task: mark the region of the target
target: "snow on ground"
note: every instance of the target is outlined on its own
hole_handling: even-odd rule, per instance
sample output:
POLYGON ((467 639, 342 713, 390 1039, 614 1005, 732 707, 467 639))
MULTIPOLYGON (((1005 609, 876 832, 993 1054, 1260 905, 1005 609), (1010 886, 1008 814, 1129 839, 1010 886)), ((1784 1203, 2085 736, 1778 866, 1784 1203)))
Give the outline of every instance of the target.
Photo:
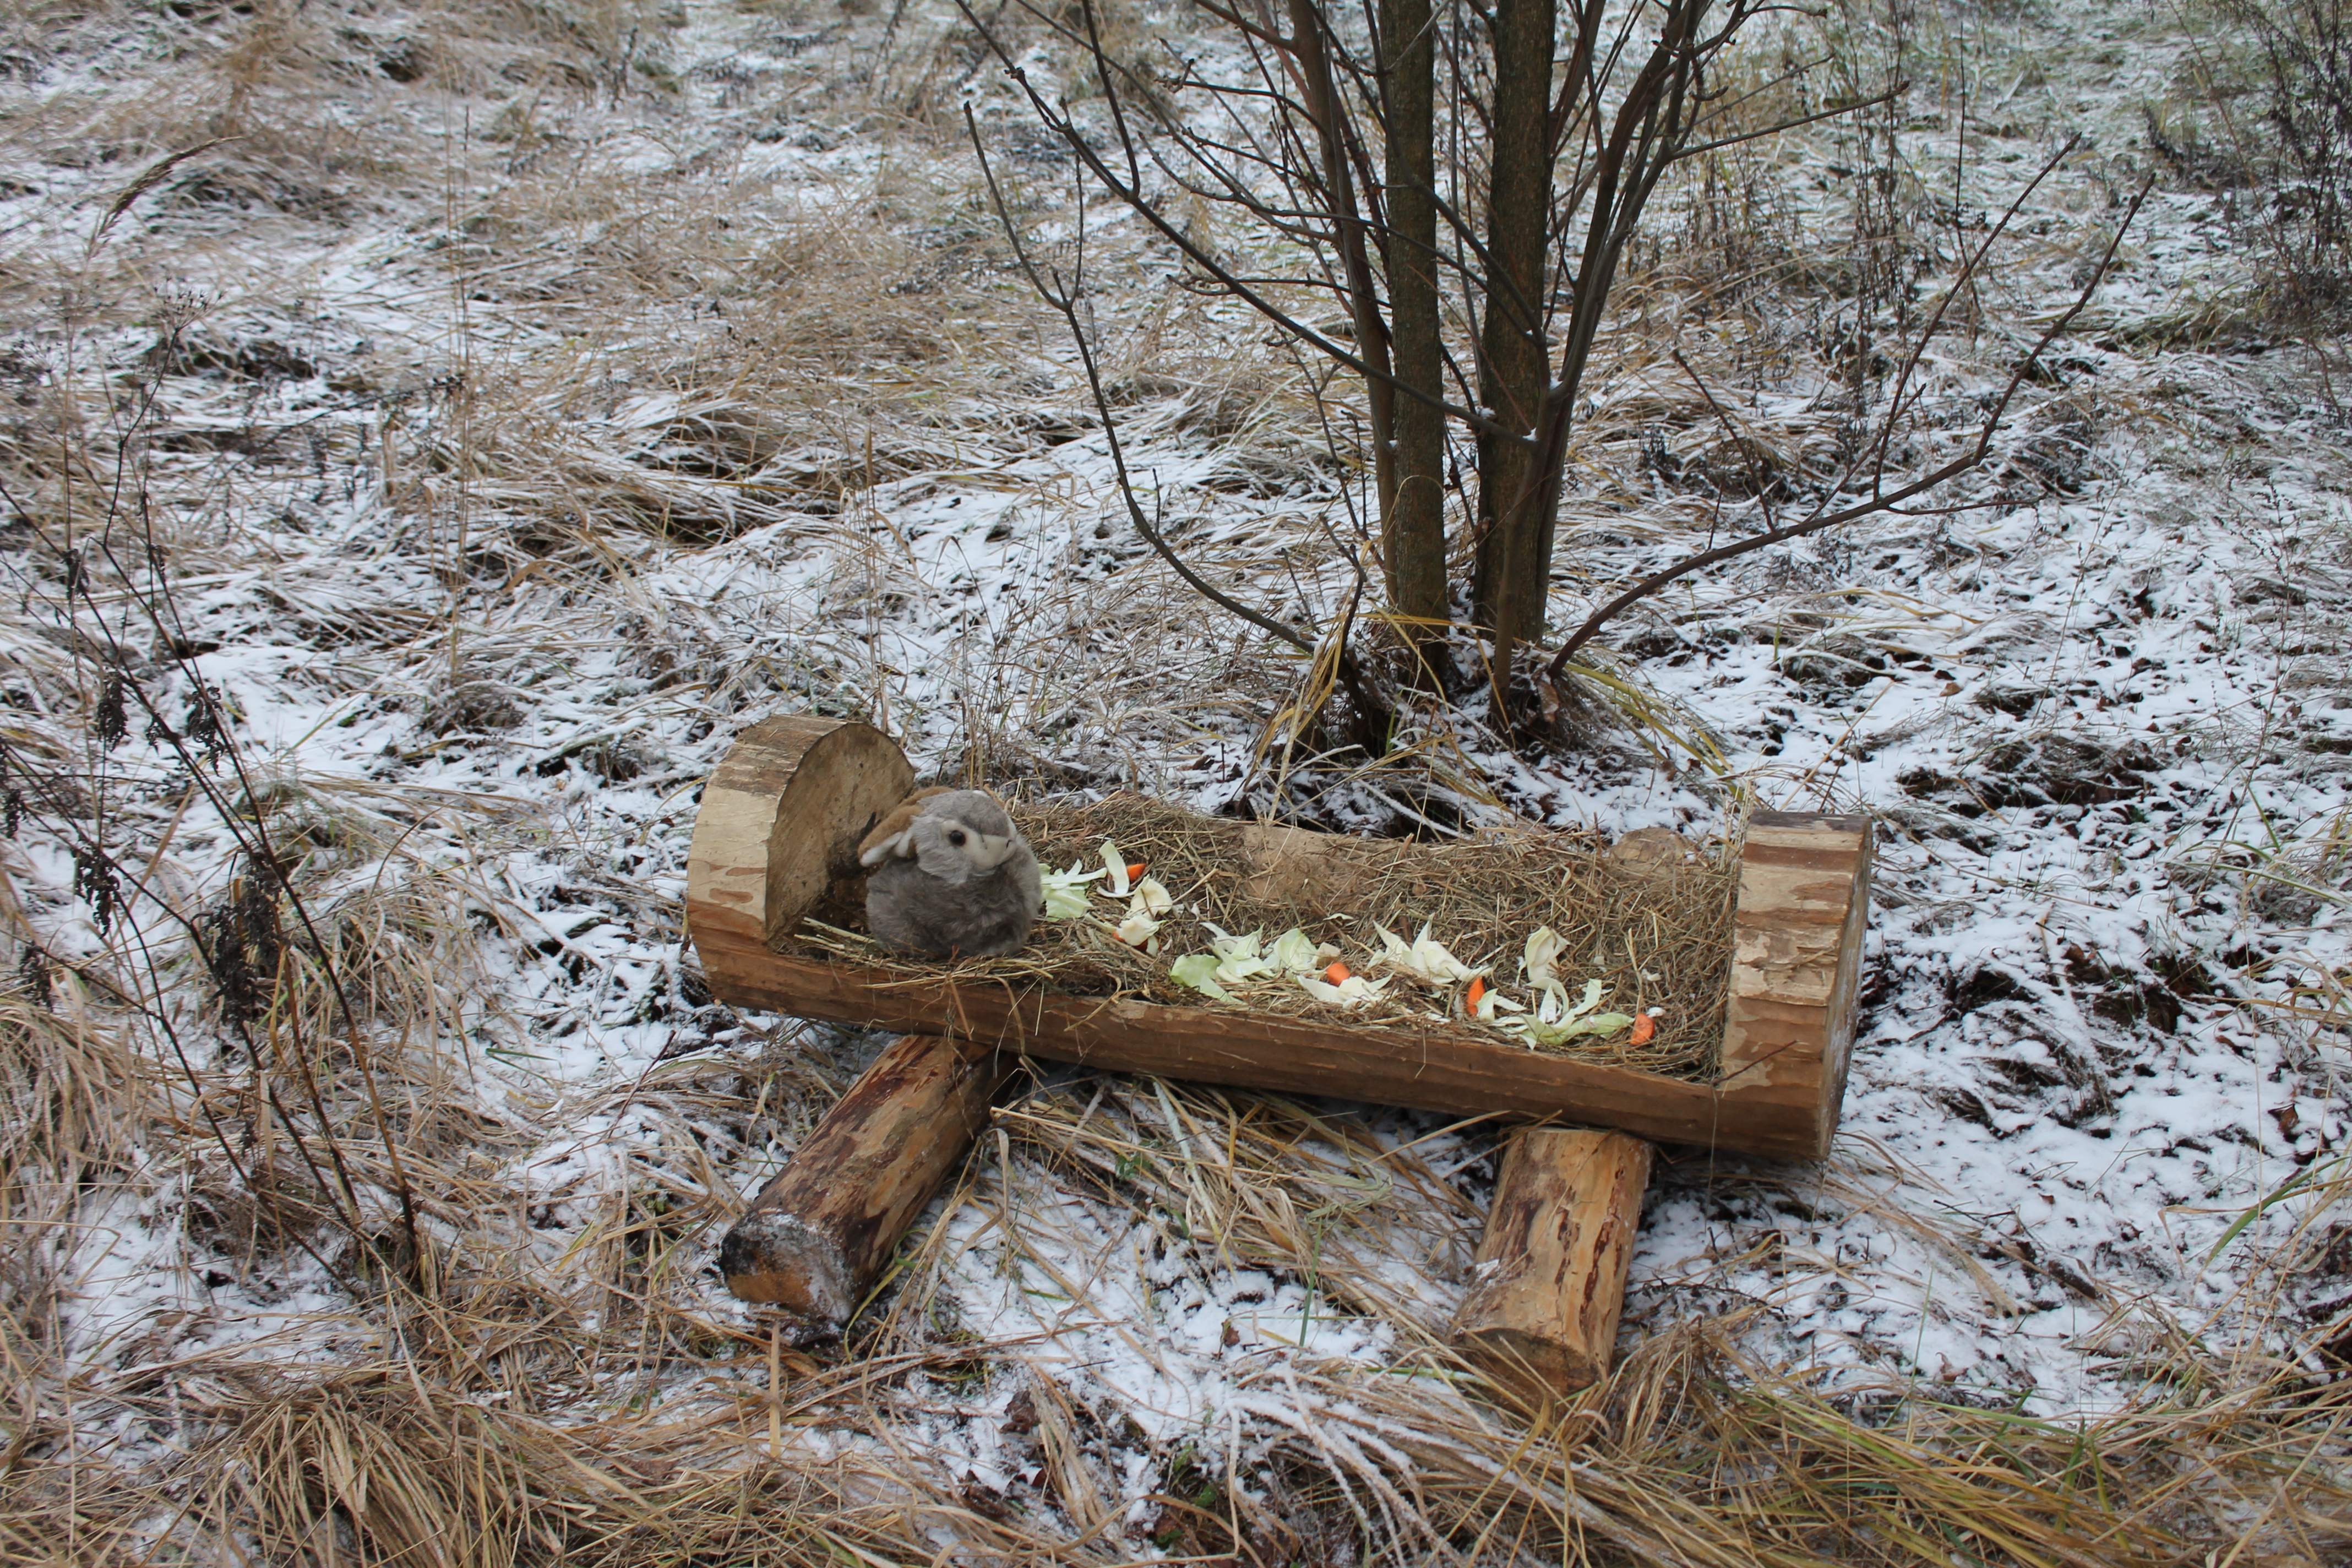
MULTIPOLYGON (((95 26, 35 48, 5 88, 1 238, 15 344, 4 366, 30 408, 70 383, 84 431, 106 449, 151 391, 148 464, 178 626, 232 721, 247 779, 228 793, 303 855, 311 905, 332 917, 380 993, 386 1069, 465 1109, 463 1190, 425 1194, 429 1225, 451 1253, 500 1248, 561 1295, 568 1270, 650 1191, 696 1219, 666 1282, 692 1311, 748 1324, 706 1268, 732 1195, 754 1187, 876 1042, 740 1018, 709 1003, 681 949, 677 913, 696 789, 741 726, 775 709, 868 713, 948 772, 975 749, 1056 788, 1135 785, 1214 810, 1241 795, 1259 732, 1297 669, 1188 599, 1132 537, 1056 327, 1004 265, 953 135, 910 131, 855 112, 843 72, 871 71, 872 33, 695 5, 627 90, 298 88, 263 79, 251 107, 271 149, 318 125, 340 157, 406 127, 370 179, 310 202, 256 188, 268 156, 176 180, 89 236, 157 144, 107 158, 107 97, 228 46, 205 31, 100 37, 95 26)), ((2252 332, 2186 336, 2179 326, 2259 271, 2214 201, 2164 184, 1958 515, 1882 520, 1753 557, 1664 594, 1610 633, 1620 667, 1719 750, 1721 771, 1664 773, 1623 742, 1541 762, 1485 757, 1512 809, 1605 832, 1726 829, 1737 787, 1764 805, 1872 812, 1879 824, 1871 964, 1839 1152, 1818 1171, 1678 1155, 1654 1184, 1634 1266, 1626 1333, 1756 1308, 1744 1331, 1762 1356, 1826 1369, 1834 1386, 1926 1388, 2061 1417, 2130 1401, 2166 1346, 2184 1336, 2226 1355, 2308 1345, 2347 1305, 2340 1232, 2319 1207, 2348 1105, 2340 1058, 2347 757, 2352 754, 2344 422, 2327 361, 2252 332)), ((1319 1381, 1332 1363, 1380 1366, 1420 1323, 1441 1325, 1466 1263, 1486 1137, 1337 1103, 1435 1175, 1442 1195, 1331 1153, 1348 1223, 1391 1237, 1357 1246, 1354 1296, 1123 1207, 1050 1160, 1046 1142, 982 1142, 962 1198, 933 1232, 919 1340, 940 1331, 1019 1347, 1031 1379, 932 1391, 893 1417, 907 1447, 998 1492, 1036 1481, 1037 1389, 1130 1425, 1111 1513, 1157 1489, 1180 1443, 1213 1468, 1244 1431, 1313 1431, 1318 1442, 1374 1442, 1319 1381)), ((2153 168, 2137 105, 2171 89, 2178 48, 2128 7, 1947 44, 1982 78, 2020 83, 1979 110, 1957 171, 1954 116, 1921 88, 1900 134, 1928 211, 1923 290, 2053 148, 2059 126, 2092 132, 2022 212, 1982 291, 1981 315, 1922 366, 1935 411, 1923 446, 1971 433, 1977 402, 2073 295, 2073 272, 2153 168)), ((1097 212, 1133 465, 1168 499, 1177 537, 1281 615, 1328 616, 1344 586, 1345 476, 1302 431, 1314 404, 1225 308, 1179 296, 1148 273, 1133 234, 1097 212)), ((266 1342, 272 1357, 328 1359, 371 1332, 311 1258, 245 1262, 198 1193, 218 1172, 156 1150, 144 1194, 89 1218, 67 1270, 71 1361, 93 1375, 204 1348, 266 1342)), ((209 985, 163 910, 213 909, 246 870, 223 816, 136 715, 103 770, 121 843, 152 884, 103 928, 53 812, 0 850, 30 931, 59 963, 102 964, 152 942, 159 984, 209 1069, 238 1070, 235 1037, 197 1022, 209 985)), ((1713 516, 1700 462, 1715 430, 1669 366, 1631 362, 1599 388, 1555 591, 1555 636, 1601 591, 1687 547, 1713 516)), ((159 710, 183 728, 199 708, 119 584, 65 622, 53 535, 8 523, 0 550, 16 599, 3 644, 10 746, 83 749, 104 614, 159 710)), ((1726 384, 1736 417, 1791 452, 1835 437, 1821 333, 1679 298, 1667 283, 1628 294, 1726 384)), ((1769 170, 1796 231, 1848 224, 1832 132, 1769 170)), ((1131 1084, 1102 1113, 1181 1146, 1187 1110, 1131 1084)), ((725 1379, 689 1366, 655 1380, 691 1401, 725 1379)), ((23 455, 59 428, 29 413, 9 436, 23 455)), ((1095 1093, 1091 1079, 1034 1091, 1040 1105, 1095 1093)))

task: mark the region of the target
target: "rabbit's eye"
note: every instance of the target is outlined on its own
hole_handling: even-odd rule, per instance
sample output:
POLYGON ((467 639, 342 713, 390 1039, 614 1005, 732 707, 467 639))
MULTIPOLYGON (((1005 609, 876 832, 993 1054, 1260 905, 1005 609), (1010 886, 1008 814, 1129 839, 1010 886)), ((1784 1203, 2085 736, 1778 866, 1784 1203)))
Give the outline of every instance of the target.
POLYGON ((961 847, 966 844, 967 840, 965 833, 961 830, 951 830, 948 836, 950 843, 954 847, 961 847))

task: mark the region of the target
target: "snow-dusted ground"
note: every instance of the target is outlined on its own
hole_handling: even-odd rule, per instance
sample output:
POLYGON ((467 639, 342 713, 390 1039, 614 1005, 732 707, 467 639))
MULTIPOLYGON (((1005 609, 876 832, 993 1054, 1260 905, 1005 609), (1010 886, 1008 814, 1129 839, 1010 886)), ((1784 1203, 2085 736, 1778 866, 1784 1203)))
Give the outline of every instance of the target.
MULTIPOLYGON (((373 998, 375 1069, 392 1085, 424 1182, 425 1226, 451 1269, 508 1274, 569 1303, 584 1332, 616 1279, 660 1295, 668 1320, 752 1327, 706 1267, 736 1194, 755 1186, 876 1042, 738 1018, 710 1005, 678 945, 694 790, 742 725, 777 708, 870 714, 923 770, 968 760, 1064 789, 1131 784, 1220 809, 1263 781, 1248 772, 1297 668, 1196 603, 1130 535, 1055 324, 1005 267, 968 153, 940 110, 992 74, 933 38, 877 80, 873 26, 692 5, 610 81, 562 81, 524 49, 402 21, 283 22, 279 55, 229 70, 245 23, 20 25, 0 103, 0 281, 13 319, 7 481, 19 514, 0 535, 14 604, 0 626, 13 774, 75 771, 96 794, 27 795, 24 828, 0 852, 21 924, 50 953, 62 1005, 107 1010, 94 975, 151 974, 196 1066, 216 1088, 253 1075, 248 1049, 206 1021, 210 987, 166 910, 217 908, 245 872, 238 839, 136 711, 110 750, 88 738, 109 623, 154 707, 185 730, 193 693, 125 585, 151 573, 126 510, 115 517, 122 574, 62 605, 68 546, 87 550, 121 435, 142 464, 182 646, 217 690, 247 776, 221 795, 304 858, 297 879, 373 998), (74 859, 102 798, 108 847, 145 870, 121 916, 100 930, 74 859), (49 451, 96 453, 75 517, 49 451), (105 220, 142 168, 223 132, 105 220), (243 80, 225 109, 191 84, 243 80)), ((2123 251, 2124 266, 2028 388, 1970 510, 1874 521, 1680 584, 1616 625, 1617 667, 1706 731, 1721 772, 1667 775, 1629 746, 1532 762, 1469 752, 1504 806, 1560 826, 1721 832, 1739 794, 1768 806, 1867 810, 1879 820, 1865 1007, 1838 1154, 1818 1170, 1681 1156, 1661 1169, 1633 1263, 1629 1344, 1670 1324, 1731 1314, 1759 1357, 1849 1388, 2094 1414, 2141 1397, 2147 1373, 2185 1342, 2216 1364, 2341 1349, 2352 1294, 2334 1187, 2348 1114, 2342 1030, 2352 598, 2344 424, 2318 350, 2181 326, 2227 305, 2260 268, 2216 201, 2159 182, 2123 251)), ((996 1496, 1046 1495, 1074 1523, 1150 1522, 1171 1453, 1205 1473, 1289 1433, 1346 1474, 1387 1430, 1343 1370, 1390 1364, 1443 1323, 1485 1190, 1486 1133, 1360 1108, 1366 1143, 1296 1150, 1280 1223, 1248 1246, 1201 1229, 1211 1101, 1093 1079, 1039 1089, 984 1140, 866 1346, 1001 1344, 1030 1371, 886 1396, 874 1419, 904 1451, 996 1496), (1152 1152, 1090 1184, 1055 1154, 1092 1100, 1088 1146, 1152 1152), (1113 1434, 1076 1480, 1067 1432, 1084 1420, 1113 1434)), ((1917 462, 1970 432, 2037 328, 2068 302, 2128 192, 2158 169, 2137 143, 2180 68, 2177 42, 2134 7, 2074 6, 2066 27, 1947 28, 1938 48, 2000 100, 1959 117, 1923 85, 1906 106, 1923 290, 2074 126, 2088 130, 1997 251, 1968 331, 1941 340, 1917 462)), ((1281 614, 1328 615, 1344 583, 1347 475, 1324 456, 1314 403, 1247 320, 1174 290, 1114 216, 1097 240, 1126 435, 1189 551, 1281 614)), ((1698 464, 1718 443, 1715 418, 1660 345, 1718 378, 1719 396, 1757 441, 1799 465, 1835 438, 1834 300, 1803 310, 1694 301, 1664 273, 1627 289, 1627 347, 1598 390, 1555 584, 1555 636, 1602 594, 1685 550, 1717 521, 1698 464)), ((148 1151, 149 1164, 62 1247, 61 1371, 95 1439, 110 1426, 104 1391, 131 1371, 207 1354, 323 1362, 382 1350, 380 1331, 300 1250, 242 1246, 202 1140, 148 1151)), ((1830 247, 1852 203, 1835 132, 1786 140, 1760 168, 1777 223, 1830 247)), ((671 1402, 714 1397, 733 1363, 638 1358, 671 1402)), ((492 1372, 526 1405, 616 1396, 608 1369, 580 1382, 492 1372)), ((1067 171, 1043 150, 1014 159, 1042 226, 1067 171)), ((378 1225, 395 1205, 353 1131, 359 1200, 378 1225)), ((349 1073, 326 1087, 363 1132, 349 1073)))

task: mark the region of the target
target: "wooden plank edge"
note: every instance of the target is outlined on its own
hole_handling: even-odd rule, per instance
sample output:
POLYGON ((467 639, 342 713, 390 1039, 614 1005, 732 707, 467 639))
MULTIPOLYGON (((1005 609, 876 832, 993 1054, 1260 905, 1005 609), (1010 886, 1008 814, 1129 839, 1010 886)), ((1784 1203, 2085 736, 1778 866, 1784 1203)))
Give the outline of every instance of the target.
POLYGON ((1815 1119, 1821 1129, 1818 1158, 1826 1158, 1842 1117, 1842 1104, 1849 1075, 1857 1019, 1855 1016, 1865 954, 1868 918, 1874 866, 1874 841, 1867 827, 1863 834, 1861 860, 1854 876, 1854 890, 1846 924, 1841 933, 1841 963, 1832 993, 1831 1026, 1820 1070, 1821 1094, 1815 1119))

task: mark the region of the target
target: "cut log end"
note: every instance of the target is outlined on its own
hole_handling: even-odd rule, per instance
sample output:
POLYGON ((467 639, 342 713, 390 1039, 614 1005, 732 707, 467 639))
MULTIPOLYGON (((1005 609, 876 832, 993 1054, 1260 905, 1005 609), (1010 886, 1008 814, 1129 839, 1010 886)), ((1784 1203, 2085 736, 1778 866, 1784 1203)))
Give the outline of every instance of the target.
POLYGON ((1492 1382, 1516 1393, 1531 1404, 1538 1404, 1584 1388, 1606 1376, 1611 1365, 1606 1352, 1597 1356, 1586 1347, 1566 1344, 1541 1332, 1494 1325, 1457 1338, 1456 1348, 1492 1382))
POLYGON ((1456 1318, 1453 1339, 1456 1350, 1497 1384, 1534 1403, 1567 1394, 1606 1376, 1612 1356, 1652 1156, 1651 1144, 1622 1133, 1538 1128, 1513 1134, 1506 1152, 1485 1237, 1477 1252, 1475 1280, 1456 1318))
POLYGON ((1751 818, 1743 851, 1719 1087, 1722 1098, 1784 1110, 1794 1127, 1809 1127, 1812 1135, 1804 1157, 1825 1157, 1836 1129, 1848 1066, 1868 910, 1872 859, 1871 826, 1867 818, 1758 812, 1751 818))
POLYGON ((730 936, 765 948, 814 910, 835 910, 863 900, 859 843, 912 789, 913 771, 898 746, 878 731, 860 723, 798 715, 776 715, 750 727, 722 761, 705 790, 688 854, 687 910, 698 947, 730 936))
POLYGON ((794 1215, 772 1209, 748 1213, 728 1234, 719 1249, 719 1265, 731 1292, 746 1301, 779 1306, 811 1322, 838 1327, 855 1310, 859 1296, 851 1262, 839 1240, 794 1215))

